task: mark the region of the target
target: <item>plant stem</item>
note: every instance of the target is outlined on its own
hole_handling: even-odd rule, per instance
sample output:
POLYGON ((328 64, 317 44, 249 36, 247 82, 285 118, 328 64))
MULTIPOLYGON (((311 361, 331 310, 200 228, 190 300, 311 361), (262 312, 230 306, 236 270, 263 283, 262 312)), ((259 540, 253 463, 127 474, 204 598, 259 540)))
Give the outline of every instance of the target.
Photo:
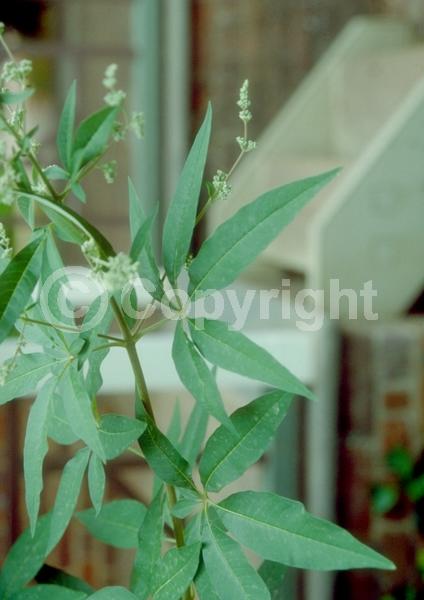
MULTIPOLYGON (((146 411, 156 425, 153 408, 141 364, 138 355, 136 347, 136 343, 127 324, 119 306, 113 296, 111 299, 111 305, 119 325, 121 329, 129 359, 131 363, 135 379, 137 389, 146 411)), ((185 545, 184 535, 184 521, 172 515, 175 536, 178 548, 185 545)), ((171 485, 167 484, 166 486, 169 506, 171 510, 177 501, 176 489, 171 485)), ((192 595, 189 589, 185 594, 183 600, 192 600, 192 595)))

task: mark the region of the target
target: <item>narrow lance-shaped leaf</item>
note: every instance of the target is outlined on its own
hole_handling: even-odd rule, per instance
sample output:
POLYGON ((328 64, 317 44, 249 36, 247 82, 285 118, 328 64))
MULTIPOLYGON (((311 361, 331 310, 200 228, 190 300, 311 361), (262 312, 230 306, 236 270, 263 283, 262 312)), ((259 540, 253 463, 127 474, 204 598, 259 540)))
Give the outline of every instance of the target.
POLYGON ((168 211, 163 230, 163 259, 166 272, 171 282, 175 283, 189 252, 192 236, 195 225, 200 192, 202 184, 204 168, 206 163, 208 149, 211 130, 212 112, 209 104, 205 118, 191 149, 178 182, 176 191, 168 211))
POLYGON ((149 422, 145 431, 139 439, 140 446, 148 463, 157 476, 164 482, 180 487, 196 490, 196 489, 190 474, 190 468, 188 463, 166 437, 160 431, 154 424, 149 422))
POLYGON ((212 511, 208 511, 208 517, 203 534, 204 545, 202 554, 207 574, 214 589, 221 600, 232 600, 239 598, 245 600, 270 600, 270 594, 263 581, 248 561, 238 544, 225 533, 212 511))
POLYGON ((75 434, 86 443, 89 448, 94 452, 103 460, 105 460, 105 453, 100 440, 100 436, 97 424, 93 413, 90 399, 85 388, 80 374, 73 364, 68 370, 64 378, 65 410, 68 421, 75 434))
POLYGON ((96 592, 88 597, 88 600, 137 600, 136 596, 126 589, 122 587, 118 586, 114 586, 110 587, 104 588, 96 592))
POLYGON ((152 226, 156 218, 157 214, 157 207, 155 212, 146 219, 144 221, 141 225, 132 243, 130 251, 130 255, 131 259, 135 262, 140 260, 142 256, 143 251, 150 238, 152 226))
POLYGON ((42 259, 42 253, 44 245, 44 237, 38 237, 25 247, 14 257, 0 276, 0 343, 6 338, 12 329, 15 322, 21 314, 29 301, 36 283, 42 259))
MULTIPOLYGON (((160 273, 154 255, 152 246, 151 235, 149 234, 139 257, 139 272, 140 276, 148 286, 147 290, 153 298, 161 301, 164 295, 164 291, 160 273)), ((141 227, 146 220, 146 215, 139 197, 131 180, 129 180, 129 210, 131 237, 132 241, 134 242, 141 227)))
POLYGON ((102 154, 105 150, 112 132, 116 117, 119 111, 119 107, 106 107, 86 118, 80 125, 77 130, 72 151, 72 169, 74 176, 79 169, 95 158, 102 154))
POLYGON ((219 504, 216 508, 223 523, 240 543, 250 548, 265 559, 272 560, 293 567, 317 570, 337 570, 361 568, 394 569, 394 564, 357 540, 349 533, 336 525, 307 513, 301 503, 266 492, 240 492, 231 496, 219 504))
POLYGON ((89 531, 94 537, 105 543, 118 548, 136 548, 138 545, 138 533, 141 525, 145 517, 146 509, 142 503, 132 499, 126 499, 124 500, 117 500, 103 504, 100 513, 96 516, 95 510, 91 508, 77 513, 76 517, 89 531))
POLYGON ((200 465, 200 471, 202 482, 209 491, 219 491, 226 485, 240 477, 251 465, 258 461, 269 446, 280 424, 286 415, 291 403, 292 395, 283 392, 275 391, 264 395, 234 412, 230 419, 236 432, 235 434, 220 426, 208 440, 200 465))
POLYGON ((286 566, 276 562, 270 561, 263 561, 258 571, 258 573, 264 581, 271 595, 272 600, 278 600, 281 598, 281 594, 283 583, 287 570, 286 566))
POLYGON ((146 428, 146 423, 122 415, 112 414, 105 414, 101 417, 99 429, 100 439, 107 459, 110 460, 115 458, 121 454, 134 442, 139 438, 146 428))
POLYGON ((314 395, 286 368, 282 365, 268 352, 256 344, 240 332, 233 330, 224 322, 202 319, 201 322, 189 321, 193 340, 205 358, 214 364, 226 370, 238 373, 249 378, 261 381, 281 390, 313 399, 314 395))
POLYGON ((83 600, 87 599, 87 594, 81 591, 72 590, 55 584, 43 584, 35 586, 19 591, 11 597, 11 600, 83 600))
POLYGON ((62 570, 52 566, 44 564, 35 577, 35 580, 39 583, 59 585, 70 589, 83 592, 87 594, 94 592, 93 588, 86 582, 62 570))
POLYGON ((152 596, 152 600, 179 600, 183 595, 193 580, 198 567, 201 544, 193 544, 179 548, 170 549, 160 562, 160 567, 155 570, 152 586, 153 591, 152 596))
POLYGON ((30 522, 31 533, 34 534, 40 505, 40 497, 43 487, 43 463, 48 450, 47 436, 49 412, 53 394, 57 384, 56 379, 52 378, 46 384, 38 395, 31 408, 28 419, 24 445, 24 467, 25 489, 25 497, 28 514, 30 522))
POLYGON ((179 446, 182 456, 192 465, 195 463, 198 456, 207 431, 209 415, 200 403, 196 403, 192 411, 186 428, 179 446))
POLYGON ((35 392, 38 384, 57 367, 63 367, 67 359, 61 359, 40 353, 32 353, 30 354, 22 354, 16 359, 14 368, 8 376, 4 385, 0 387, 0 405, 4 404, 16 398, 26 396, 35 392))
POLYGON ((71 84, 60 119, 57 137, 57 146, 60 159, 68 171, 71 167, 71 160, 73 141, 73 134, 75 117, 76 101, 76 83, 75 81, 71 84))
POLYGON ((182 323, 178 322, 176 327, 172 351, 172 355, 177 371, 182 382, 198 402, 200 402, 208 413, 213 416, 231 430, 232 428, 228 415, 226 413, 223 402, 216 383, 215 379, 194 345, 185 334, 182 323))
POLYGON ((144 600, 148 598, 152 591, 152 580, 161 554, 163 527, 163 516, 165 496, 161 488, 150 505, 139 531, 137 553, 134 562, 131 578, 131 589, 136 595, 139 600, 144 600))
POLYGON ((233 282, 240 273, 249 265, 312 198, 337 175, 338 169, 320 175, 285 185, 265 193, 254 201, 243 207, 233 216, 217 228, 210 238, 204 242, 198 254, 191 264, 189 270, 190 282, 189 293, 193 295, 197 292, 213 289, 221 289, 233 282))
POLYGON ((47 544, 49 539, 51 515, 47 513, 38 520, 34 536, 32 536, 29 528, 22 533, 9 551, 1 569, 0 576, 0 597, 4 600, 9 600, 13 593, 16 592, 32 580, 41 567, 47 555, 47 544))
POLYGON ((93 453, 90 458, 88 472, 88 483, 90 498, 92 503, 97 516, 101 509, 104 495, 106 480, 104 467, 102 461, 93 453))
POLYGON ((90 453, 88 448, 83 448, 65 465, 60 482, 56 497, 51 519, 50 534, 48 544, 48 553, 55 547, 62 537, 73 515, 77 502, 83 478, 87 465, 90 453))

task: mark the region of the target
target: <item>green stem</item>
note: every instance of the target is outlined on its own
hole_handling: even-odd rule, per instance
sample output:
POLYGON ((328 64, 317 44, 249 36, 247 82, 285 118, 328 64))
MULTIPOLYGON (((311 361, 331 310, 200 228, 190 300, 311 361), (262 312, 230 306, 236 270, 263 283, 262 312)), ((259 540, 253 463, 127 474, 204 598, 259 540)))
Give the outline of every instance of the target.
MULTIPOLYGON (((121 329, 129 359, 133 370, 137 389, 146 411, 149 415, 154 423, 156 423, 153 408, 141 364, 138 355, 136 347, 136 343, 127 324, 120 308, 116 301, 112 296, 111 301, 111 305, 118 323, 121 329)), ((172 517, 177 546, 184 546, 184 521, 174 516, 172 517)), ((169 484, 166 486, 169 506, 171 511, 177 500, 176 491, 174 487, 169 484)), ((183 600, 192 600, 192 595, 189 589, 185 594, 183 600)))

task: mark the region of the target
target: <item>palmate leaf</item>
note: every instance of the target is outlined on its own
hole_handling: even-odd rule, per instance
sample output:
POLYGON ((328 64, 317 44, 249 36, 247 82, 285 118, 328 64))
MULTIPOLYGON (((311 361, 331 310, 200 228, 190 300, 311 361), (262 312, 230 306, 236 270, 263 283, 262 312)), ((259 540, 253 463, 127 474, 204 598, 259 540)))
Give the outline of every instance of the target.
POLYGON ((196 576, 195 581, 196 590, 198 594, 200 600, 221 600, 220 596, 216 592, 213 587, 204 565, 203 560, 201 565, 196 576))
POLYGON ((203 539, 204 543, 202 555, 208 577, 220 600, 232 600, 239 598, 245 600, 270 600, 270 595, 266 585, 248 561, 238 544, 227 535, 214 515, 212 511, 208 511, 208 518, 203 533, 203 539))
POLYGON ((264 395, 234 412, 230 417, 236 433, 229 432, 221 426, 213 434, 208 441, 200 465, 200 472, 202 481, 206 489, 212 491, 219 491, 226 485, 240 477, 251 465, 258 461, 269 446, 280 424, 286 415, 291 403, 292 395, 283 392, 275 391, 264 395))
POLYGON ((272 600, 277 600, 281 599, 281 594, 282 586, 287 570, 286 566, 276 562, 270 561, 264 561, 261 565, 258 571, 259 574, 264 581, 271 595, 272 600))
POLYGON ((176 327, 172 351, 172 355, 177 371, 182 382, 197 401, 201 403, 207 412, 232 431, 232 427, 228 416, 226 413, 222 399, 217 386, 216 381, 205 362, 190 339, 185 334, 182 323, 178 322, 176 327))
POLYGON ((68 171, 71 169, 71 161, 73 142, 73 135, 75 118, 76 102, 76 80, 71 85, 61 114, 57 136, 57 143, 58 153, 61 161, 68 171))
POLYGON ((76 513, 77 519, 85 526, 94 537, 107 544, 119 548, 136 548, 138 545, 138 533, 146 513, 146 507, 141 503, 132 499, 127 499, 123 500, 117 500, 103 504, 98 516, 92 508, 76 513))
POLYGON ((44 235, 34 240, 24 248, 14 257, 0 276, 0 343, 5 339, 12 329, 15 322, 21 314, 29 301, 37 280, 41 264, 44 245, 44 235))
POLYGON ((66 464, 63 470, 51 517, 50 532, 48 543, 48 554, 55 547, 62 537, 73 515, 78 499, 83 478, 89 459, 90 453, 88 448, 83 448, 77 452, 73 458, 66 464))
POLYGON ((79 437, 74 432, 69 423, 65 410, 65 406, 66 400, 61 393, 56 392, 53 397, 50 403, 50 408, 48 420, 48 437, 55 441, 56 443, 64 445, 71 445, 78 441, 79 437))
POLYGON ((137 552, 134 562, 131 578, 131 589, 135 594, 139 600, 146 600, 152 591, 152 580, 161 554, 165 496, 161 488, 150 505, 139 531, 137 552))
MULTIPOLYGON (((141 278, 150 283, 148 291, 154 299, 161 301, 165 294, 158 266, 154 255, 152 246, 151 233, 148 233, 146 241, 139 257, 139 273, 141 278)), ((143 224, 146 220, 146 215, 142 205, 141 201, 131 180, 128 181, 129 190, 129 214, 131 237, 133 244, 143 224)))
POLYGON ((149 422, 145 431, 140 438, 139 442, 147 462, 158 477, 165 482, 180 487, 195 490, 196 492, 196 488, 191 477, 189 464, 172 444, 166 436, 162 434, 158 428, 151 422, 149 422))
POLYGON ((185 263, 189 251, 197 214, 197 210, 207 156, 211 130, 212 114, 211 106, 209 104, 205 118, 191 149, 182 171, 175 193, 168 211, 163 230, 163 260, 165 269, 171 283, 175 283, 180 272, 185 263))
POLYGON ((317 570, 337 570, 361 568, 393 569, 394 565, 388 560, 358 541, 349 533, 336 525, 307 513, 301 503, 266 492, 240 492, 231 496, 219 504, 216 509, 223 523, 239 542, 264 558, 297 568, 317 570))
POLYGON ((193 295, 206 290, 221 289, 233 282, 240 273, 249 265, 312 198, 337 175, 338 169, 320 175, 292 183, 270 191, 243 207, 233 216, 217 228, 210 238, 204 242, 198 254, 191 264, 189 270, 190 282, 189 293, 193 295))
POLYGON ((21 354, 16 360, 14 368, 8 377, 4 385, 0 387, 0 405, 4 404, 16 398, 25 396, 34 393, 39 383, 56 368, 60 368, 65 365, 67 359, 64 358, 58 359, 47 354, 35 353, 29 354, 21 354))
POLYGON ((202 319, 198 322, 193 320, 189 321, 191 333, 194 341, 204 357, 210 362, 222 368, 268 384, 281 390, 313 399, 314 395, 287 369, 265 350, 256 344, 240 332, 230 329, 226 323, 219 321, 202 319))
POLYGON ((32 536, 29 528, 24 531, 10 549, 4 562, 0 574, 0 597, 3 600, 9 600, 13 594, 18 591, 29 582, 30 582, 42 566, 47 555, 47 546, 50 533, 50 528, 51 514, 45 514, 38 521, 34 535, 32 536))
POLYGON ((88 481, 89 493, 96 515, 98 515, 101 509, 105 490, 106 478, 104 467, 102 461, 93 453, 90 458, 88 472, 88 481))
POLYGON ((31 408, 28 419, 24 445, 24 458, 25 497, 32 535, 34 534, 40 505, 40 495, 43 488, 43 465, 44 459, 48 451, 47 437, 50 406, 57 383, 57 379, 53 378, 47 382, 38 395, 31 408))
POLYGON ((139 420, 133 419, 122 415, 112 414, 105 414, 101 417, 99 430, 100 438, 107 459, 110 460, 115 458, 121 454, 134 442, 139 438, 146 428, 146 423, 139 420))
POLYGON ((12 596, 11 600, 84 600, 87 598, 87 594, 81 591, 72 590, 55 584, 41 584, 18 592, 12 596))
POLYGON ((162 559, 154 573, 152 584, 152 600, 179 600, 192 582, 198 567, 201 544, 193 544, 180 548, 170 549, 162 559))

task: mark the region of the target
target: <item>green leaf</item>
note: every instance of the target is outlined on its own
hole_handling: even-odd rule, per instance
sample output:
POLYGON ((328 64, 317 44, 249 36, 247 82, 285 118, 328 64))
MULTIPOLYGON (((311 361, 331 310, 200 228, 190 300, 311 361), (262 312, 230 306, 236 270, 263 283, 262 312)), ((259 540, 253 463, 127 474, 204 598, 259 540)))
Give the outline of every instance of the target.
POLYGON ((67 400, 59 393, 55 393, 50 404, 50 410, 48 424, 48 437, 54 440, 56 443, 64 445, 72 445, 80 438, 75 434, 70 425, 66 413, 64 404, 67 400))
POLYGON ((312 198, 337 175, 338 169, 320 175, 292 183, 272 190, 262 195, 254 201, 244 206, 233 216, 217 228, 210 238, 204 242, 198 254, 191 264, 189 269, 190 283, 189 292, 192 296, 197 292, 213 289, 221 289, 232 283, 241 272, 249 265, 312 198))
POLYGON ((200 473, 202 481, 206 489, 212 491, 219 491, 227 484, 237 479, 252 465, 257 462, 269 446, 279 426, 286 415, 292 400, 292 395, 279 391, 275 391, 266 394, 234 412, 230 417, 236 433, 230 432, 222 426, 218 428, 208 440, 200 465, 200 473))
POLYGON ((95 510, 91 508, 77 513, 76 514, 77 519, 86 527, 93 536, 106 544, 119 548, 136 548, 138 545, 138 533, 141 525, 145 517, 146 509, 142 503, 132 499, 127 499, 123 500, 117 500, 103 504, 100 513, 96 516, 95 510))
POLYGON ((51 518, 51 523, 50 534, 48 544, 48 553, 55 547, 62 537, 73 515, 80 492, 81 485, 90 455, 88 448, 83 448, 77 452, 73 458, 67 462, 63 470, 51 518))
POLYGON ((147 462, 158 477, 165 482, 180 487, 196 490, 190 474, 190 468, 188 463, 171 443, 152 422, 149 422, 145 431, 140 438, 139 442, 147 462))
POLYGON ((176 503, 172 509, 172 515, 176 516, 177 518, 184 519, 200 508, 202 504, 202 500, 199 496, 194 498, 182 498, 176 503))
POLYGON ((282 365, 270 354, 241 333, 230 329, 225 322, 202 319, 201 322, 189 321, 193 340, 205 358, 212 363, 222 368, 265 383, 284 391, 303 396, 314 400, 314 395, 287 369, 282 365))
POLYGON ((203 559, 207 574, 214 589, 221 600, 233 600, 239 598, 245 600, 270 600, 270 596, 265 584, 250 564, 237 543, 228 536, 210 512, 203 533, 203 559))
POLYGON ((34 393, 39 382, 45 377, 50 374, 55 367, 65 365, 65 359, 60 360, 46 354, 36 353, 30 354, 22 354, 16 360, 15 367, 9 375, 4 385, 0 389, 0 405, 4 404, 16 398, 26 396, 34 393))
POLYGON ((377 513, 384 514, 388 512, 393 509, 396 505, 399 499, 399 490, 394 485, 390 484, 376 486, 372 491, 371 500, 373 510, 377 513))
POLYGON ((32 406, 29 414, 24 444, 24 454, 23 458, 24 466, 25 490, 25 498, 30 524, 31 531, 34 535, 40 504, 40 497, 43 487, 43 463, 48 450, 47 436, 49 412, 53 394, 57 385, 56 379, 50 379, 37 396, 32 406))
POLYGON ((151 231, 154 220, 155 221, 157 214, 157 207, 154 213, 146 219, 144 221, 141 225, 132 243, 130 251, 130 255, 131 259, 135 262, 140 261, 145 247, 148 242, 151 238, 151 231))
POLYGON ((73 142, 73 135, 75 118, 76 102, 76 80, 71 85, 61 114, 57 136, 57 146, 60 159, 63 165, 69 170, 71 169, 71 161, 73 142))
POLYGON ((135 596, 125 588, 117 586, 104 588, 100 590, 89 596, 89 600, 137 600, 136 596, 135 596))
POLYGON ((406 487, 406 492, 409 498, 413 502, 417 502, 424 497, 424 475, 422 475, 409 482, 406 487))
POLYGON ((72 170, 74 174, 89 162, 103 153, 106 148, 113 129, 116 117, 119 111, 118 107, 106 107, 95 113, 82 121, 76 133, 72 151, 72 170))
POLYGON ((20 589, 33 579, 42 565, 47 554, 47 544, 49 539, 51 515, 47 513, 38 520, 34 536, 32 536, 29 528, 22 533, 9 551, 3 564, 0 576, 0 597, 3 600, 9 600, 12 594, 20 589))
POLYGON ((202 562, 195 579, 195 584, 198 595, 200 600, 221 600, 220 596, 216 592, 213 587, 203 562, 202 562))
MULTIPOLYGON (((148 234, 146 242, 139 258, 139 274, 142 279, 149 283, 149 289, 147 289, 151 296, 157 300, 161 301, 165 294, 158 266, 154 255, 152 246, 151 235, 148 234)), ((141 201, 131 180, 129 180, 129 209, 131 238, 133 243, 141 227, 146 220, 145 212, 142 206, 141 201)))
POLYGON ((0 276, 0 287, 1 291, 0 300, 0 343, 5 340, 12 329, 15 322, 21 314, 29 301, 34 288, 37 281, 42 259, 42 254, 44 246, 44 237, 38 237, 25 247, 14 257, 0 276))
POLYGON ((200 544, 193 544, 180 548, 176 548, 169 550, 159 563, 161 568, 155 569, 152 586, 152 600, 178 600, 182 597, 192 581, 198 568, 199 560, 200 544))
POLYGON ((182 456, 188 461, 191 466, 195 463, 200 452, 201 447, 205 438, 208 424, 209 416, 201 404, 196 403, 192 411, 186 428, 179 446, 182 456))
POLYGON ((106 414, 101 417, 99 433, 101 442, 104 449, 105 455, 108 460, 114 459, 121 454, 134 442, 139 438, 146 428, 146 423, 125 416, 114 414, 106 414))
POLYGON ((166 434, 168 438, 174 446, 178 446, 181 435, 181 410, 180 403, 178 398, 176 398, 171 419, 167 429, 166 434))
POLYGON ((69 173, 59 166, 57 165, 50 165, 44 169, 44 174, 49 178, 47 179, 55 181, 58 180, 67 180, 69 177, 69 173))
POLYGON ((188 338, 185 333, 181 322, 177 322, 172 350, 172 356, 179 376, 182 382, 196 400, 202 404, 209 414, 213 416, 231 430, 232 428, 214 377, 192 342, 188 338))
POLYGON ((161 488, 150 505, 139 531, 138 538, 138 546, 131 577, 131 589, 136 595, 139 600, 146 600, 151 592, 151 586, 153 577, 159 560, 161 555, 163 524, 163 516, 165 496, 161 488))
POLYGON ((177 188, 168 211, 163 230, 163 260, 165 269, 171 283, 175 283, 178 276, 185 263, 190 247, 197 214, 197 210, 207 156, 211 130, 212 114, 211 106, 209 104, 205 118, 191 149, 178 182, 177 188))
POLYGON ((89 594, 93 592, 93 588, 84 581, 62 570, 46 564, 45 563, 37 574, 36 573, 35 579, 38 583, 42 583, 59 585, 66 588, 82 592, 89 594))
POLYGON ((100 433, 92 410, 91 401, 89 397, 80 373, 77 370, 75 365, 71 365, 68 370, 63 380, 64 384, 64 391, 66 398, 65 407, 65 411, 69 424, 76 435, 86 443, 89 448, 103 460, 105 460, 105 453, 100 438, 100 433))
POLYGON ((414 466, 413 457, 407 449, 400 447, 391 450, 388 454, 386 460, 387 465, 391 472, 402 480, 408 480, 412 475, 414 466))
POLYGON ((35 90, 31 88, 27 88, 24 90, 19 92, 15 92, 7 91, 0 92, 0 104, 7 105, 22 103, 23 102, 33 95, 35 90))
POLYGON ((238 541, 266 559, 278 562, 292 567, 317 570, 337 570, 361 568, 394 569, 394 565, 388 560, 358 541, 346 531, 336 525, 307 513, 301 503, 266 492, 241 492, 231 496, 219 504, 216 508, 222 521, 238 541))
POLYGON ((258 573, 265 582, 273 600, 277 600, 281 598, 282 585, 288 568, 284 565, 271 561, 264 561, 259 568, 258 573))
POLYGON ((50 584, 42 584, 22 590, 12 596, 11 600, 84 600, 88 597, 84 592, 72 590, 68 589, 68 588, 50 584))
POLYGON ((97 516, 101 509, 105 490, 106 480, 104 467, 102 461, 93 453, 90 458, 88 473, 88 484, 90 497, 97 516))

